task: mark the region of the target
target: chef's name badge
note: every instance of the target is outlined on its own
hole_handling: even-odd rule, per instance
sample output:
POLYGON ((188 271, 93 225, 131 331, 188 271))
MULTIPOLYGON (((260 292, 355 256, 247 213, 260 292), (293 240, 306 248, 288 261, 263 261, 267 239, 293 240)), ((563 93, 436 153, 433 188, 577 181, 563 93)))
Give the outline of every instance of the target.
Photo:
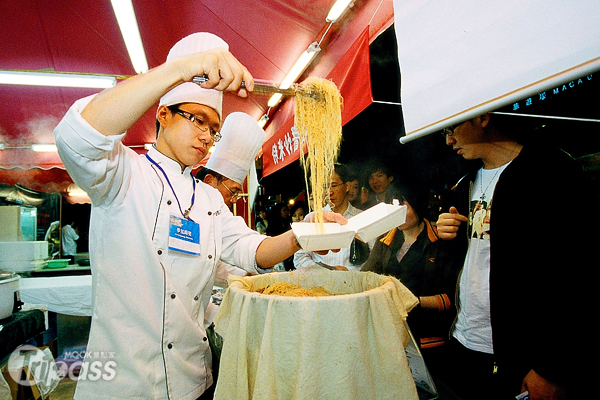
POLYGON ((199 233, 199 224, 193 221, 172 215, 170 217, 169 242, 168 250, 176 251, 187 254, 200 256, 199 233))

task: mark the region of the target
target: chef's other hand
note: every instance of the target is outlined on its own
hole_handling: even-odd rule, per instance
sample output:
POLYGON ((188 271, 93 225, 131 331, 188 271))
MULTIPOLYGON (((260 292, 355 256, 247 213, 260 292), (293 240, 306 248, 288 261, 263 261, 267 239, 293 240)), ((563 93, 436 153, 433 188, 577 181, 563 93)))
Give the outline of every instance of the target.
POLYGON ((180 57, 173 59, 173 62, 177 62, 180 69, 183 80, 189 83, 195 76, 207 76, 209 79, 200 85, 204 88, 235 92, 242 97, 246 97, 248 92, 253 90, 254 84, 253 78, 245 66, 240 63, 226 48, 216 48, 210 50, 180 57), (242 82, 244 82, 244 86, 242 88, 242 82))
POLYGON ((344 266, 339 265, 334 267, 336 271, 348 271, 348 268, 344 266))
POLYGON ((457 207, 451 207, 448 213, 443 213, 439 215, 437 223, 437 227, 438 235, 441 239, 446 240, 450 240, 455 238, 458 230, 462 222, 467 222, 468 218, 458 213, 457 207))
MULTIPOLYGON (((322 211, 323 215, 323 218, 324 222, 329 222, 340 223, 338 224, 343 225, 347 224, 347 219, 340 214, 329 211, 324 210, 322 211)), ((307 215, 306 216, 303 221, 306 222, 315 222, 315 214, 316 213, 312 212, 307 215)))
MULTIPOLYGON (((338 224, 343 225, 347 224, 347 219, 340 214, 330 211, 322 210, 324 222, 333 222, 338 224)), ((304 222, 314 222, 315 218, 315 213, 311 212, 304 218, 304 222)), ((322 255, 326 255, 330 251, 339 253, 340 249, 333 249, 331 250, 315 251, 316 254, 322 255)))

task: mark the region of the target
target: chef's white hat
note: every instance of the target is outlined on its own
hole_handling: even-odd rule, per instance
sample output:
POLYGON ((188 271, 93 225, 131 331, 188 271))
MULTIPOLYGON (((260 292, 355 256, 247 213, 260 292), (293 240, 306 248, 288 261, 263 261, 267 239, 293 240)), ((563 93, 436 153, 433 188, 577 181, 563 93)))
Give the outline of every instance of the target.
MULTIPOLYGON (((177 86, 165 94, 160 100, 159 104, 166 106, 183 103, 195 103, 208 106, 216 110, 221 120, 222 118, 222 103, 223 95, 222 91, 211 89, 205 89, 194 83, 190 82, 186 82, 177 86)), ((167 61, 173 58, 181 56, 209 50, 221 47, 228 49, 228 44, 216 35, 204 32, 198 32, 185 37, 176 43, 171 49, 167 57, 167 61)))
POLYGON ((221 130, 222 137, 220 141, 215 144, 215 148, 206 165, 207 168, 224 176, 240 184, 243 183, 265 139, 265 134, 264 129, 260 128, 256 120, 249 115, 242 112, 234 112, 227 116, 221 130))

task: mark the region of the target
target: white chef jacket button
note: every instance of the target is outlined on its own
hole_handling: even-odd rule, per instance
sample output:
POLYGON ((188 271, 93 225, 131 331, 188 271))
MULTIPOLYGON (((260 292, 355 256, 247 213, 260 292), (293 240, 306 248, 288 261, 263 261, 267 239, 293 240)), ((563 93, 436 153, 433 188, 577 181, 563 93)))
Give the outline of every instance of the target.
POLYGON ((176 298, 176 294, 173 293, 170 295, 171 299, 175 299, 176 298))
POLYGON ((173 348, 173 344, 171 343, 170 343, 167 345, 168 349, 172 349, 173 348))
POLYGON ((203 341, 207 341, 209 339, 207 337, 203 337, 203 341))
POLYGON ((209 216, 213 214, 212 213, 210 210, 208 213, 209 216))
POLYGON ((167 205, 171 205, 172 203, 171 199, 170 201, 169 199, 167 202, 167 205))
POLYGON ((158 255, 162 255, 162 250, 160 249, 157 251, 158 255))
POLYGON ((199 297, 197 294, 194 298, 195 301, 198 301, 199 297))
POLYGON ((212 259, 212 255, 208 255, 208 259, 212 259))

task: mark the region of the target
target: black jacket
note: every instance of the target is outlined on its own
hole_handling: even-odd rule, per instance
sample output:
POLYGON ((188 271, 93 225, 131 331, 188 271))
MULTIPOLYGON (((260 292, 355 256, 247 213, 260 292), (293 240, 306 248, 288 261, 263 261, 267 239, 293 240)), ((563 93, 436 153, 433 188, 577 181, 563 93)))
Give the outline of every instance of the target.
POLYGON ((453 301, 458 269, 451 270, 437 261, 437 256, 439 240, 436 229, 425 219, 425 226, 402 260, 398 262, 394 257, 404 242, 404 237, 400 231, 394 229, 377 240, 366 263, 362 266, 361 271, 370 271, 396 277, 416 296, 439 296, 439 301, 446 310, 428 310, 417 307, 411 311, 407 320, 413 334, 420 339, 421 348, 431 348, 440 346, 447 341, 449 331, 454 315, 453 301))
MULTIPOLYGON (((578 164, 564 152, 537 146, 525 146, 520 153, 500 175, 494 193, 492 203, 490 242, 490 308, 494 353, 499 373, 504 372, 521 379, 532 369, 549 381, 560 384, 578 381, 582 366, 578 362, 582 350, 577 350, 580 337, 589 329, 583 296, 588 289, 583 288, 593 258, 591 220, 597 218, 593 207, 586 209, 586 199, 590 199, 588 185, 578 164)), ((462 224, 456 239, 443 242, 440 249, 442 262, 463 264, 468 246, 467 224, 462 224)), ((470 188, 477 172, 472 171, 456 185, 452 203, 462 215, 469 215, 470 188)))

